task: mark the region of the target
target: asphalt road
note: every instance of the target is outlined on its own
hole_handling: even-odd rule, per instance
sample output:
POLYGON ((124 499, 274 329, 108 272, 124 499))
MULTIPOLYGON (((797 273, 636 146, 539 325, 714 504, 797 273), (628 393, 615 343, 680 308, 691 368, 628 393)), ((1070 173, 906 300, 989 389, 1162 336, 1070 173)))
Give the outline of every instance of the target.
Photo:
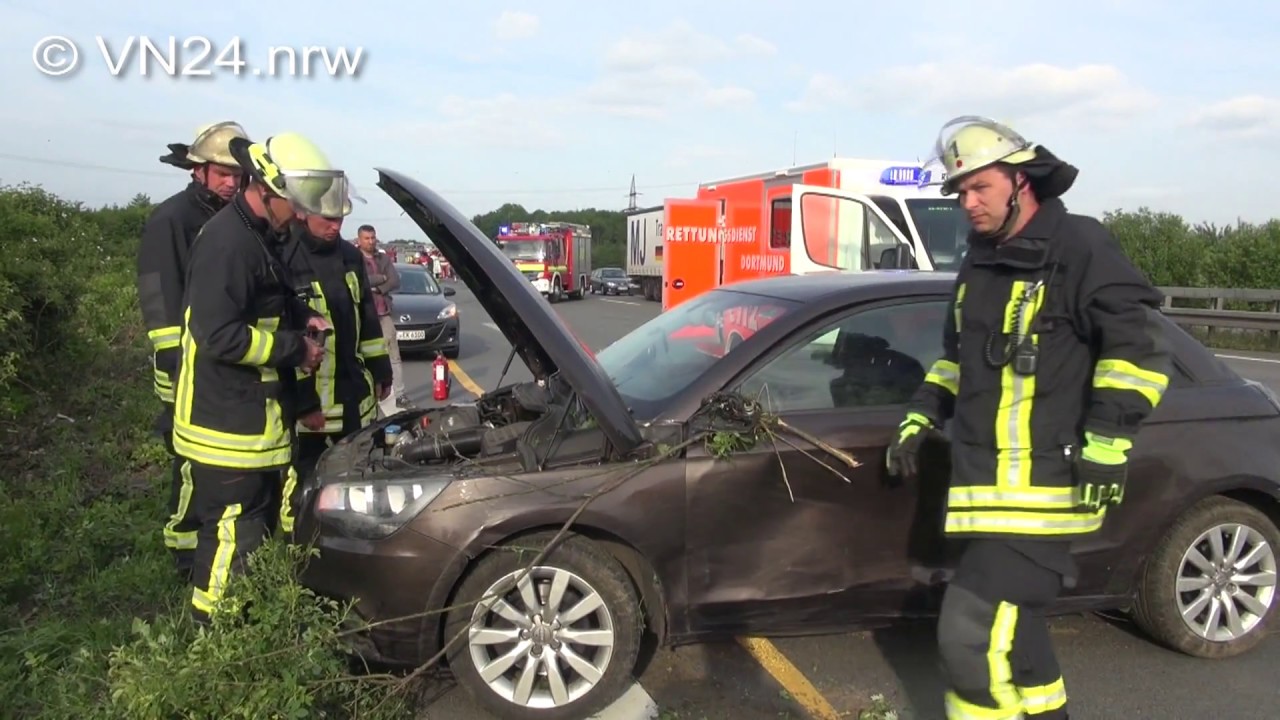
MULTIPOLYGON (((664 720, 732 718, 738 720, 853 717, 879 692, 908 719, 940 719, 942 687, 936 668, 932 625, 918 624, 880 632, 818 638, 777 640, 761 644, 731 643, 695 646, 658 652, 639 677, 639 687, 600 718, 631 720, 660 717, 664 720)), ((1161 648, 1141 637, 1126 621, 1071 615, 1052 622, 1076 718, 1188 720, 1211 717, 1235 720, 1267 720, 1280 716, 1280 695, 1275 668, 1280 666, 1280 641, 1272 639, 1247 656, 1225 661, 1200 661, 1161 648)), ((467 396, 466 385, 496 388, 510 348, 503 336, 466 288, 458 284, 457 300, 463 321, 463 341, 454 399, 467 396)), ((659 312, 659 305, 636 298, 590 298, 558 304, 557 309, 586 345, 597 351, 659 312)), ((491 716, 473 707, 464 693, 442 681, 424 715, 432 720, 491 720, 491 716)), ((1224 351, 1223 359, 1240 373, 1280 391, 1280 355, 1224 351)), ((406 384, 412 400, 430 405, 429 361, 406 362, 406 384)), ((503 382, 531 377, 517 357, 503 382)))

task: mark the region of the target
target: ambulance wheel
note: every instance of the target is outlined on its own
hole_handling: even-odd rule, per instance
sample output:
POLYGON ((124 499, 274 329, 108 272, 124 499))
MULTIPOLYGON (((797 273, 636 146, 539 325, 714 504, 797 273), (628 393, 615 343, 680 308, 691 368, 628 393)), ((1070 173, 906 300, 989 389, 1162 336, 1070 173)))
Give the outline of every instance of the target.
POLYGON ((1133 615, 1139 626, 1155 639, 1173 649, 1199 658, 1220 659, 1241 655, 1255 648, 1270 632, 1279 598, 1275 581, 1280 550, 1280 531, 1266 514, 1248 504, 1216 495, 1194 506, 1175 522, 1148 560, 1141 577, 1133 615))

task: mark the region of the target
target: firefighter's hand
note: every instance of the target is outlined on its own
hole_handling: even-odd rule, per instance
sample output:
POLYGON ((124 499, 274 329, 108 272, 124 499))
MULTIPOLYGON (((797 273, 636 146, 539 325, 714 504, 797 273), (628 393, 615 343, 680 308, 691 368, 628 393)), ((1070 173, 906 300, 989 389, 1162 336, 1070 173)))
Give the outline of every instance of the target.
POLYGON ((321 334, 327 331, 333 331, 333 326, 325 318, 318 315, 310 315, 307 321, 306 330, 321 334))
POLYGON ((926 417, 917 413, 909 413, 899 426, 897 434, 888 448, 886 454, 887 479, 890 485, 896 485, 900 482, 913 480, 918 476, 920 450, 929 431, 934 427, 932 422, 926 417))
POLYGON ((1086 432, 1086 443, 1074 466, 1077 481, 1080 491, 1081 503, 1087 510, 1096 511, 1107 505, 1118 506, 1123 502, 1127 480, 1127 452, 1131 447, 1131 441, 1109 438, 1086 432))
POLYGON ((299 418, 299 422, 307 429, 313 431, 318 432, 323 430, 325 425, 325 418, 322 410, 315 410, 299 418))
POLYGON ((306 355, 300 367, 305 373, 314 373, 319 367, 322 361, 325 352, 323 346, 318 343, 309 336, 304 336, 304 340, 306 347, 306 355))
POLYGON ((380 402, 390 396, 392 388, 392 383, 379 383, 377 386, 377 397, 380 402))

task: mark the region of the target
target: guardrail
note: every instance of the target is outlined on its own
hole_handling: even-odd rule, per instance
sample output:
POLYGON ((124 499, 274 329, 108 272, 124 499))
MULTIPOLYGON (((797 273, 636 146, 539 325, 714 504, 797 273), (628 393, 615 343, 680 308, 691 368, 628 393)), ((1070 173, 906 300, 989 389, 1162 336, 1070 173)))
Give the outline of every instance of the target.
POLYGON ((1158 288, 1165 296, 1163 313, 1182 327, 1205 327, 1211 337, 1216 330, 1236 330, 1267 332, 1272 342, 1280 341, 1280 290, 1261 289, 1162 287, 1158 288), (1177 307, 1175 301, 1210 301, 1211 307, 1177 307), (1228 309, 1228 304, 1238 306, 1243 304, 1261 306, 1266 309, 1228 309))

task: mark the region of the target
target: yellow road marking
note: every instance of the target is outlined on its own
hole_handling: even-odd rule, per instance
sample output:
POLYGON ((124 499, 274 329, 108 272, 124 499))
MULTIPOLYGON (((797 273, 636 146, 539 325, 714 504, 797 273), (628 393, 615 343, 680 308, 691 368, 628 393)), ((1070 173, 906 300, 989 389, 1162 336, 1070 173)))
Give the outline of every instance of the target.
POLYGON ((456 378, 461 385, 474 395, 479 396, 484 394, 483 390, 460 366, 455 360, 448 360, 451 375, 456 378))
POLYGON ((781 651, 766 638, 738 638, 738 641, 747 651, 792 697, 805 711, 814 720, 841 720, 842 716, 813 685, 799 669, 795 667, 781 651))

